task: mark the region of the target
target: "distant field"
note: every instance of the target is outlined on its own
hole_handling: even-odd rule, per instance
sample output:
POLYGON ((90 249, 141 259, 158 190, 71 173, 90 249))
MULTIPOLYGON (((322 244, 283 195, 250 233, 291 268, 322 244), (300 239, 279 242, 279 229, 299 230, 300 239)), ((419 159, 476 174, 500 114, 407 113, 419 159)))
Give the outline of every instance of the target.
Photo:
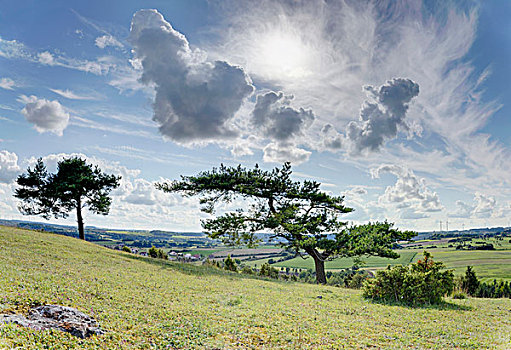
MULTIPOLYGON (((375 257, 363 258, 362 260, 366 263, 360 267, 366 269, 375 270, 387 267, 389 265, 406 265, 419 259, 423 256, 423 251, 426 250, 432 253, 434 260, 445 262, 447 268, 455 270, 455 274, 463 274, 468 266, 473 266, 479 278, 484 281, 491 281, 494 279, 511 280, 511 250, 507 244, 503 244, 494 251, 458 250, 454 248, 447 248, 409 249, 397 250, 401 257, 397 259, 391 259, 375 257)), ((314 263, 312 259, 303 259, 299 257, 285 261, 273 263, 273 267, 285 267, 301 269, 314 269, 314 263)), ((325 269, 333 271, 352 267, 354 262, 352 258, 343 258, 326 262, 325 269)), ((262 259, 243 262, 251 267, 259 267, 264 263, 268 262, 269 258, 262 259)))
MULTIPOLYGON (((385 267, 388 265, 403 264, 405 265, 411 262, 415 257, 418 251, 404 250, 399 250, 400 258, 396 259, 391 259, 376 257, 370 257, 361 259, 366 263, 361 268, 377 268, 385 267)), ((314 263, 311 258, 305 259, 299 257, 281 262, 277 262, 272 266, 281 267, 286 267, 304 269, 314 269, 314 263)), ((354 260, 351 258, 344 258, 326 262, 325 267, 328 270, 336 270, 348 268, 354 265, 354 260)), ((256 260, 247 263, 252 266, 256 265, 259 266, 268 261, 268 259, 256 260)))
MULTIPOLYGON (((471 250, 439 249, 429 249, 435 259, 444 262, 448 268, 455 269, 455 274, 463 274, 468 266, 473 266, 478 277, 485 281, 490 281, 496 279, 511 280, 511 250, 479 251, 475 250, 471 250)), ((417 256, 415 260, 420 257, 417 256)))
POLYGON ((0 227, 0 312, 25 312, 32 305, 42 303, 72 306, 94 316, 108 333, 83 340, 62 332, 36 331, 13 325, 0 325, 0 348, 35 349, 332 349, 511 349, 511 299, 482 299, 448 300, 449 304, 439 307, 414 308, 384 305, 363 300, 360 291, 325 286, 258 279, 205 267, 141 257, 105 248, 73 238, 45 233, 0 227))

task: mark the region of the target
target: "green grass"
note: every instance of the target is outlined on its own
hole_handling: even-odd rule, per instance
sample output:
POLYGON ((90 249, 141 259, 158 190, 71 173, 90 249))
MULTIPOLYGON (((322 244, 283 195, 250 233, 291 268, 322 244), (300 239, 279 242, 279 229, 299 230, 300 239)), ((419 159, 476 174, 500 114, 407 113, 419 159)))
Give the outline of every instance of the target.
MULTIPOLYGON (((435 260, 444 262, 447 268, 454 269, 456 274, 463 274, 468 266, 473 266, 476 273, 479 278, 484 281, 491 281, 495 279, 511 281, 511 250, 496 250, 492 251, 470 250, 454 250, 453 248, 445 249, 429 249, 435 260)), ((414 259, 416 260, 421 257, 419 255, 414 259)))
POLYGON ((72 238, 44 233, 0 227, 0 309, 24 312, 32 305, 50 303, 72 306, 93 315, 108 332, 104 335, 82 340, 61 332, 35 331, 12 325, 0 326, 0 347, 30 349, 313 349, 363 349, 368 347, 383 349, 509 349, 511 329, 511 299, 482 299, 448 300, 448 304, 437 307, 412 308, 396 305, 384 305, 363 300, 360 291, 297 283, 278 282, 245 277, 210 268, 146 258, 111 250, 72 238))

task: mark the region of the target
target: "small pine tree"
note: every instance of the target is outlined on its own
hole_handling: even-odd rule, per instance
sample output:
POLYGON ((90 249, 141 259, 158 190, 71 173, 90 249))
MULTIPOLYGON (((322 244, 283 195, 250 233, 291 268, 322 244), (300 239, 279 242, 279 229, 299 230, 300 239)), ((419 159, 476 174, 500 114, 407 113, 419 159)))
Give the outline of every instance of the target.
POLYGON ((469 295, 471 296, 475 296, 478 289, 479 289, 480 283, 472 266, 467 266, 467 268, 465 274, 462 278, 461 285, 462 289, 469 295))
POLYGON ((225 270, 233 271, 235 272, 237 271, 237 267, 234 261, 231 257, 230 254, 224 261, 224 266, 225 270))

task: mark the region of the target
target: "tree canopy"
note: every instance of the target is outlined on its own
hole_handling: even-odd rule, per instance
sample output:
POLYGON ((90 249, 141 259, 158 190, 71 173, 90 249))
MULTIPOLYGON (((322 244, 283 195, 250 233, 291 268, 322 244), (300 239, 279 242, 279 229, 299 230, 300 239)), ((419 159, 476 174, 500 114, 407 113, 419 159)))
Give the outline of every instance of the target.
POLYGON ((393 258, 400 256, 391 248, 395 241, 413 237, 416 233, 394 229, 393 224, 386 222, 378 222, 348 227, 346 222, 341 220, 341 216, 354 210, 344 205, 344 196, 333 196, 321 191, 319 182, 306 180, 302 182, 291 180, 292 171, 290 163, 285 163, 281 168, 277 167, 268 172, 256 166, 252 169, 246 169, 240 165, 236 167, 221 166, 210 171, 204 171, 194 176, 182 176, 180 181, 158 183, 155 187, 166 192, 179 192, 187 196, 198 196, 204 212, 214 215, 219 204, 241 199, 245 201, 246 205, 202 221, 202 227, 211 238, 222 240, 226 244, 255 246, 258 242, 257 233, 270 231, 272 239, 278 239, 282 245, 304 257, 303 252, 314 259, 315 264, 317 283, 327 283, 323 264, 326 260, 342 257, 358 257, 364 255, 374 255, 393 258))
POLYGON ((20 212, 25 215, 40 215, 46 219, 53 217, 58 218, 67 218, 71 210, 76 210, 79 235, 80 239, 85 239, 82 211, 83 207, 96 214, 108 215, 111 203, 109 192, 119 186, 120 176, 104 174, 98 166, 94 166, 79 157, 72 157, 58 161, 56 173, 49 173, 40 157, 33 168, 28 168, 26 173, 19 176, 16 181, 19 187, 15 190, 14 196, 22 201, 19 206, 20 212))

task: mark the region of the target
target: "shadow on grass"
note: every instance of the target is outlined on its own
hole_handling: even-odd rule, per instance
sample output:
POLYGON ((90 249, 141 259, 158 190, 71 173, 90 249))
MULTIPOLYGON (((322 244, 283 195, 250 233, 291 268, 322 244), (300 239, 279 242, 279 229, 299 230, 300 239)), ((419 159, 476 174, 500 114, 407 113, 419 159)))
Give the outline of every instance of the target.
POLYGON ((464 305, 460 305, 452 302, 444 301, 440 303, 436 304, 413 304, 401 302, 391 301, 387 301, 371 299, 364 299, 371 303, 386 306, 391 306, 404 307, 410 309, 423 309, 444 310, 467 311, 475 310, 470 306, 464 305))

